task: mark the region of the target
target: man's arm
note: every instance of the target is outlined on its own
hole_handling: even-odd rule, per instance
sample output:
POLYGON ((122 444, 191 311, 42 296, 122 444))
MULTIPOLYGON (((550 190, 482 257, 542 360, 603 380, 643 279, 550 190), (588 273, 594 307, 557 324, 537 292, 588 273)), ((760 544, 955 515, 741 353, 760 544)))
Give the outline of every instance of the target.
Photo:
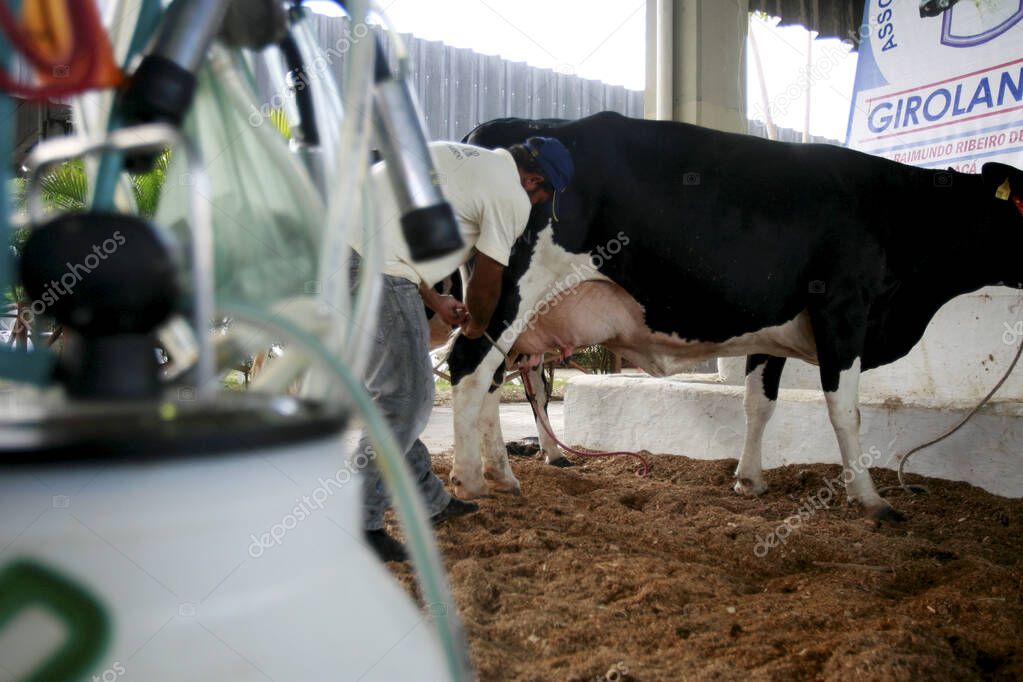
POLYGON ((423 282, 420 282, 418 291, 426 306, 438 314, 445 323, 454 326, 463 323, 466 318, 466 307, 453 296, 440 294, 423 282))
POLYGON ((481 252, 477 252, 473 267, 473 271, 466 289, 466 305, 470 318, 463 324, 462 333, 469 338, 479 338, 486 331, 500 296, 504 265, 481 252))

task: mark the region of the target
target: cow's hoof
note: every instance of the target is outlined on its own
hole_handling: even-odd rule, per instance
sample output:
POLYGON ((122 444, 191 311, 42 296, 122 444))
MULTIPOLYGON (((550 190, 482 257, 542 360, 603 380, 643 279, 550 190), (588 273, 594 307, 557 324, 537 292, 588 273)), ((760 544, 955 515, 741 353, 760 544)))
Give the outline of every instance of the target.
POLYGON ((454 489, 454 496, 463 500, 468 500, 486 496, 489 492, 489 489, 485 483, 475 486, 468 484, 456 475, 452 474, 449 479, 454 489))
POLYGON ((521 486, 518 480, 506 481, 502 481, 487 479, 487 482, 492 492, 507 494, 517 496, 521 496, 521 486))
POLYGON ((866 510, 869 517, 875 521, 880 522, 897 523, 901 523, 906 520, 905 516, 890 505, 886 503, 866 510))
POLYGON ((759 496, 767 491, 767 485, 761 480, 755 480, 747 478, 737 478, 733 488, 735 492, 741 495, 749 497, 759 496))
POLYGON ((547 464, 552 466, 562 468, 574 466, 568 458, 563 455, 557 457, 546 461, 547 464))
POLYGON ((516 441, 506 443, 506 448, 507 454, 511 456, 530 457, 535 455, 540 451, 540 447, 535 437, 531 439, 527 438, 516 441))

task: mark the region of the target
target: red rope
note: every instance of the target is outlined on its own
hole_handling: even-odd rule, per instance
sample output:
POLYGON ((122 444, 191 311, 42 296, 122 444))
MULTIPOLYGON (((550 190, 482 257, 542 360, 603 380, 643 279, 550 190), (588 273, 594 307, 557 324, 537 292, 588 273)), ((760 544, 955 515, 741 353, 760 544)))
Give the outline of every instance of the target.
MULTIPOLYGON (((6 2, 0 2, 0 26, 3 30, 5 36, 11 44, 31 65, 40 70, 47 71, 66 62, 60 60, 54 61, 49 56, 38 50, 36 46, 28 36, 26 30, 15 17, 6 2)), ((72 28, 77 31, 77 8, 67 0, 65 0, 66 9, 73 20, 72 28)), ((78 42, 73 39, 72 55, 78 42)))
POLYGON ((16 50, 39 71, 51 71, 58 68, 74 71, 67 82, 40 86, 17 82, 0 70, 0 90, 29 99, 60 98, 76 94, 94 87, 94 77, 100 61, 94 51, 100 47, 100 28, 92 7, 81 4, 84 0, 66 3, 73 30, 71 54, 67 60, 52 60, 40 52, 26 35, 4 0, 0 0, 0 29, 16 50))
POLYGON ((545 432, 554 440, 561 449, 575 456, 587 458, 596 458, 618 456, 628 456, 639 460, 641 464, 636 471, 637 476, 645 477, 650 473, 651 466, 648 460, 640 453, 624 451, 606 452, 582 451, 569 447, 555 435, 545 419, 539 418, 539 408, 536 402, 536 396, 532 389, 531 383, 528 376, 528 368, 520 367, 519 372, 527 399, 533 412, 535 420, 540 423, 545 432))

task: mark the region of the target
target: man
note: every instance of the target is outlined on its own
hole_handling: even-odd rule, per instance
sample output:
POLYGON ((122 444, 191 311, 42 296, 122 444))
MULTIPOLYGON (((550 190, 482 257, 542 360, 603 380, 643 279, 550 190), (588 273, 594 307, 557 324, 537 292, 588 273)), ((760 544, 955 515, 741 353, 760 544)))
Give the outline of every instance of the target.
MULTIPOLYGON (((423 303, 450 325, 462 325, 462 333, 471 338, 483 336, 500 296, 502 275, 513 245, 526 226, 532 205, 546 201, 565 188, 574 170, 570 153, 557 139, 535 137, 508 149, 490 150, 453 142, 434 142, 429 145, 442 191, 454 210, 465 246, 453 254, 420 263, 412 261, 400 230, 400 213, 382 162, 371 169, 376 211, 376 229, 368 238, 381 240, 384 253, 384 279, 374 349, 364 376, 365 385, 391 427, 416 480, 434 524, 476 511, 479 505, 452 497, 432 470, 430 454, 419 438, 432 411, 434 384, 428 346, 429 332, 423 303), (466 289, 466 304, 450 296, 437 294, 432 287, 474 256, 474 268, 466 289)), ((390 502, 373 458, 363 472, 363 520, 367 541, 384 562, 406 560, 405 547, 384 530, 383 516, 390 502)), ((353 275, 358 266, 365 235, 353 235, 353 275)), ((364 430, 357 452, 370 452, 369 436, 364 430)))

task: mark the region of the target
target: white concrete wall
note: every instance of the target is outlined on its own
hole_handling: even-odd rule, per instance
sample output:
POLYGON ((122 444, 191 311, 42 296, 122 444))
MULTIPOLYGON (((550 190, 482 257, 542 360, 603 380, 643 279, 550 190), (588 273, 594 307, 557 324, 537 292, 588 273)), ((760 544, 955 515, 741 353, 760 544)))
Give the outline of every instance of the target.
MULTIPOLYGON (((647 450, 654 453, 679 454, 699 459, 739 458, 746 428, 741 386, 622 375, 573 377, 567 386, 565 401, 565 442, 601 450, 647 450)), ((990 404, 948 440, 913 456, 907 468, 908 472, 971 483, 998 495, 1023 497, 1023 405, 1014 401, 990 404)), ((783 389, 773 418, 765 431, 764 468, 801 463, 840 463, 837 444, 820 390, 783 389)), ((895 468, 898 454, 939 434, 960 420, 968 409, 911 406, 874 398, 861 401, 861 442, 865 453, 874 448, 880 453, 877 465, 895 468)))

